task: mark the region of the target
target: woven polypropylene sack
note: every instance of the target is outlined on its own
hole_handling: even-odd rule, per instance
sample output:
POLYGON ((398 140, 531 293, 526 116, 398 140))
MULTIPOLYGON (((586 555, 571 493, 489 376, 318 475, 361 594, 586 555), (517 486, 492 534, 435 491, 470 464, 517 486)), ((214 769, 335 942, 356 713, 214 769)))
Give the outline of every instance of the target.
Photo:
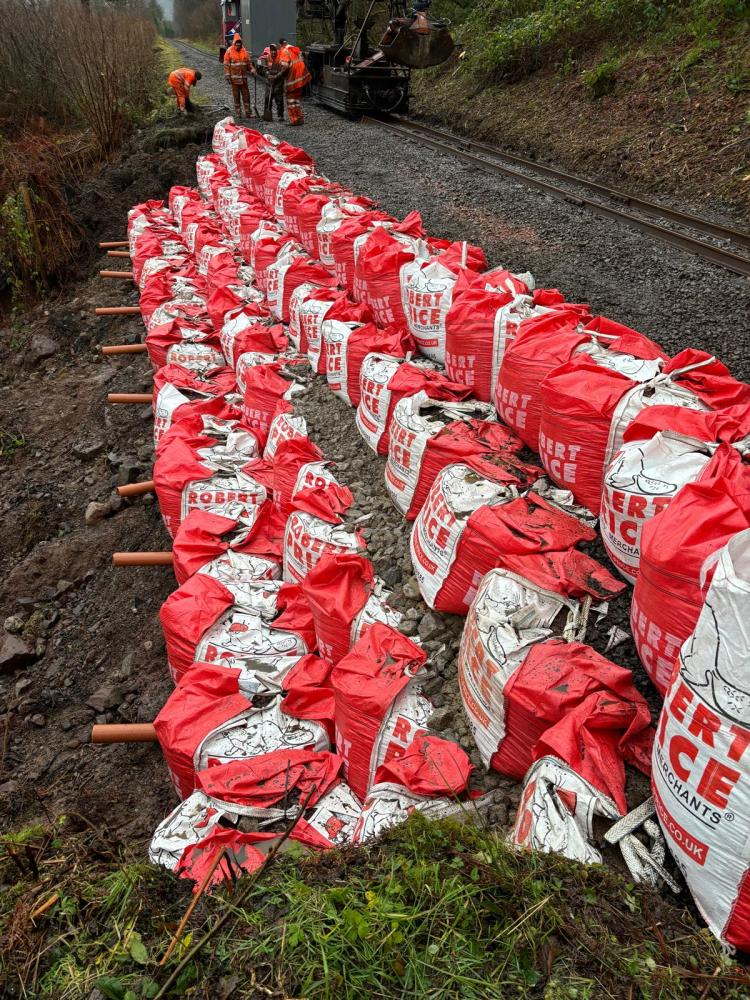
POLYGON ((332 523, 305 511, 294 511, 288 519, 284 545, 284 579, 293 582, 301 582, 324 554, 332 554, 359 553, 365 550, 366 544, 361 532, 340 524, 332 523))
POLYGON ((326 376, 329 388, 345 402, 354 408, 358 407, 360 399, 360 371, 365 357, 372 352, 381 352, 390 356, 401 356, 405 358, 408 352, 413 349, 413 341, 409 332, 396 328, 382 329, 373 323, 364 324, 327 319, 322 323, 321 332, 325 344, 326 376))

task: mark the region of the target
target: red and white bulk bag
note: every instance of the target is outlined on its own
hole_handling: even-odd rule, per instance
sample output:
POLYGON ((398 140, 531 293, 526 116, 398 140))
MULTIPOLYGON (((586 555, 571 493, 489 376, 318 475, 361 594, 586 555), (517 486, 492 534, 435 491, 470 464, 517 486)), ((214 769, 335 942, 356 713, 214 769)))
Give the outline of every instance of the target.
POLYGON ((380 766, 363 806, 354 834, 354 843, 361 844, 378 837, 388 829, 406 821, 415 810, 434 820, 460 814, 466 809, 457 799, 466 789, 473 768, 467 755, 456 743, 426 734, 418 734, 403 755, 380 766))
POLYGON ((386 487, 395 506, 408 519, 413 519, 419 511, 438 472, 447 465, 470 455, 495 451, 517 452, 521 447, 521 440, 500 424, 491 425, 494 420, 494 410, 490 405, 472 400, 461 402, 433 400, 423 391, 399 401, 394 408, 390 424, 388 456, 385 472, 386 487))
POLYGON ((307 827, 328 840, 332 848, 352 844, 355 829, 363 806, 345 782, 341 781, 331 789, 306 817, 307 827))
POLYGON ((615 665, 584 644, 547 637, 565 627, 565 622, 555 625, 564 607, 569 609, 568 626, 577 627, 578 610, 576 604, 554 592, 541 590, 523 578, 496 569, 483 580, 467 617, 458 658, 459 687, 467 717, 485 766, 521 779, 535 759, 550 753, 567 762, 575 771, 613 799, 622 813, 626 811, 624 759, 648 773, 652 735, 648 705, 634 686, 631 671, 615 665))
POLYGON ((445 337, 445 364, 448 377, 470 386, 476 398, 492 402, 503 355, 514 339, 520 324, 544 311, 534 305, 529 294, 513 294, 503 287, 477 287, 476 283, 462 292, 460 279, 451 306, 444 321, 445 337))
POLYGON ((170 269, 153 276, 147 283, 140 296, 139 303, 140 312, 147 329, 153 326, 159 325, 172 318, 183 309, 190 309, 192 315, 208 321, 206 290, 204 284, 190 266, 183 269, 170 269))
POLYGON ((254 285, 254 273, 249 266, 241 266, 233 269, 229 274, 224 272, 216 276, 227 280, 211 283, 207 303, 207 309, 215 330, 220 331, 229 313, 238 308, 249 304, 256 307, 259 315, 266 315, 263 293, 254 285))
POLYGON ((604 469, 620 446, 625 428, 643 408, 658 405, 675 405, 703 411, 734 405, 746 405, 750 399, 750 386, 732 379, 724 365, 706 353, 688 349, 667 362, 651 362, 605 350, 592 348, 552 372, 541 385, 542 411, 539 442, 542 461, 553 481, 573 492, 577 500, 597 514, 600 508, 604 469))
POLYGON ((331 677, 335 698, 336 747, 339 755, 344 758, 346 781, 360 799, 364 799, 372 784, 379 765, 402 755, 416 736, 425 731, 432 707, 420 692, 420 681, 425 672, 426 654, 409 639, 387 625, 374 624, 334 668, 331 677))
POLYGON ((274 500, 282 511, 289 513, 293 510, 307 513, 331 523, 340 523, 353 502, 353 496, 349 488, 340 485, 331 470, 334 463, 315 460, 297 466, 291 493, 287 493, 286 475, 293 468, 294 462, 287 464, 289 454, 299 442, 295 441, 290 445, 283 445, 277 462, 274 468, 274 500), (279 474, 279 466, 284 466, 283 472, 279 474))
POLYGON ((351 302, 345 292, 329 288, 313 287, 305 294, 299 288, 293 295, 290 301, 290 338, 299 340, 299 349, 307 354, 313 370, 320 374, 326 374, 326 346, 322 331, 323 322, 327 319, 363 323, 369 322, 372 318, 369 307, 351 302))
POLYGON ((747 833, 750 822, 750 765, 750 700, 748 678, 748 650, 750 646, 750 531, 745 530, 733 536, 718 553, 713 578, 692 634, 682 647, 659 720, 653 755, 652 786, 657 814, 670 849, 710 930, 721 940, 742 951, 750 949, 750 884, 747 833))
POLYGON ((431 398, 461 400, 468 398, 472 394, 468 387, 448 380, 437 370, 435 364, 428 359, 418 357, 407 360, 373 351, 363 360, 360 372, 360 402, 357 408, 356 419, 357 428, 369 447, 378 454, 388 454, 389 430, 394 408, 401 399, 423 391, 431 398))
POLYGON ((313 653, 300 658, 284 676, 281 682, 283 697, 281 704, 282 711, 296 718, 316 720, 325 725, 333 743, 335 739, 335 698, 330 679, 332 666, 313 653))
POLYGON ((534 490, 522 496, 513 481, 513 468, 488 470, 484 476, 469 464, 454 464, 440 471, 415 521, 410 540, 411 559, 420 591, 428 606, 448 613, 465 614, 480 581, 490 569, 500 566, 522 572, 540 585, 580 599, 586 594, 603 600, 621 591, 624 586, 591 557, 574 549, 577 544, 595 539, 595 533, 565 491, 547 490, 548 497, 534 490))
POLYGON ((358 302, 361 298, 357 290, 355 265, 359 250, 369 234, 375 227, 384 225, 388 227, 398 224, 394 218, 379 210, 373 210, 351 215, 343 220, 330 236, 329 249, 329 258, 333 263, 333 273, 339 286, 345 289, 358 302))
POLYGON ((165 636, 168 664, 173 679, 178 680, 197 660, 222 666, 243 668, 251 690, 258 687, 257 679, 250 676, 257 672, 271 682, 274 689, 279 690, 281 677, 292 664, 292 658, 307 654, 310 622, 308 613, 298 600, 297 619, 281 613, 284 602, 280 597, 290 586, 275 580, 249 581, 224 583, 205 573, 196 573, 168 597, 160 611, 160 619, 165 636))
POLYGON ((400 276, 401 268, 418 257, 427 258, 430 251, 422 239, 423 229, 419 214, 415 212, 405 218, 402 223, 387 229, 385 225, 379 225, 356 246, 355 279, 354 290, 355 298, 365 301, 370 307, 376 323, 381 326, 397 325, 408 330, 408 324, 401 299, 400 276))
POLYGON ((275 323, 262 307, 251 304, 241 306, 227 314, 220 329, 219 340, 223 352, 228 364, 235 368, 240 356, 247 351, 274 354, 283 353, 287 348, 289 343, 281 324, 275 323))
POLYGON ((188 846, 199 842, 221 823, 222 827, 236 825, 240 815, 229 808, 221 808, 201 791, 195 791, 178 804, 175 808, 157 827, 148 848, 148 856, 151 863, 175 872, 185 850, 188 846))
POLYGON ((266 295, 271 313, 279 320, 288 324, 290 320, 290 300, 297 287, 311 285, 320 287, 333 286, 334 280, 322 265, 315 261, 298 245, 292 245, 289 250, 278 257, 267 269, 267 284, 266 295))
MULTIPOLYGON (((295 435, 278 442, 272 461, 273 471, 272 475, 274 504, 283 512, 285 518, 291 511, 291 501, 296 489, 300 469, 308 465, 321 462, 324 453, 306 436, 295 435)), ((336 480, 331 476, 330 481, 332 484, 336 480)), ((283 413, 282 417, 294 417, 283 413)), ((331 520, 338 520, 337 516, 331 520)))
POLYGON ((279 223, 283 226, 283 193, 291 183, 311 174, 309 168, 298 164, 293 164, 286 162, 278 162, 270 165, 265 174, 263 200, 267 207, 274 215, 279 223))
POLYGON ((708 469, 712 475, 722 474, 720 461, 712 462, 712 456, 721 453, 734 465, 730 442, 736 442, 734 447, 743 454, 750 445, 750 408, 736 407, 709 413, 678 407, 653 406, 642 411, 625 430, 623 443, 605 470, 600 518, 602 538, 609 557, 622 575, 632 583, 637 576, 640 560, 640 541, 643 524, 665 509, 685 484, 698 481, 708 469))
POLYGON ((311 749, 321 751, 329 749, 328 737, 323 727, 311 720, 300 720, 281 713, 278 698, 265 708, 256 708, 241 692, 239 670, 200 664, 195 666, 182 678, 154 721, 157 736, 175 787, 181 797, 187 797, 195 789, 197 773, 217 764, 238 760, 246 760, 277 750, 311 749))
POLYGON ((255 271, 257 286, 265 292, 267 288, 267 274, 269 266, 282 254, 293 249, 297 253, 305 253, 304 248, 273 223, 262 222, 250 238, 250 262, 255 271))
POLYGON ((750 467, 733 451, 732 470, 727 469, 727 458, 715 456, 699 481, 685 485, 667 508, 659 516, 648 521, 642 529, 640 565, 633 592, 631 611, 631 628, 639 658, 650 678, 663 695, 669 685, 680 648, 694 628, 703 604, 706 582, 710 581, 711 567, 706 561, 729 541, 732 536, 750 526, 750 467), (719 474, 713 477, 711 467, 715 460, 719 474))
POLYGON ((280 445, 284 442, 295 439, 308 439, 307 425, 304 417, 290 412, 285 412, 277 414, 272 420, 264 452, 264 459, 269 462, 274 458, 280 445))
POLYGON ((336 274, 336 262, 332 252, 332 238, 342 225, 353 216, 365 215, 369 217, 373 214, 367 210, 372 208, 373 203, 369 199, 341 197, 333 199, 323 206, 320 217, 316 227, 318 252, 317 258, 332 276, 336 274))
POLYGON ((455 287, 460 274, 467 271, 477 272, 487 265, 482 249, 463 242, 452 244, 440 255, 426 258, 419 256, 403 265, 399 274, 402 302, 409 329, 421 353, 442 365, 445 361, 446 316, 450 309, 455 287))
POLYGON ((329 388, 349 405, 356 408, 360 400, 360 370, 365 357, 372 352, 380 352, 393 357, 406 357, 407 352, 413 349, 413 341, 409 332, 395 328, 382 329, 373 323, 346 322, 338 320, 325 319, 320 329, 325 343, 326 375, 329 388))
POLYGON ((279 194, 281 210, 281 216, 277 215, 277 221, 293 236, 305 245, 310 253, 310 248, 306 245, 302 235, 299 216, 299 211, 302 200, 308 196, 317 194, 329 197, 338 188, 324 177, 311 173, 304 173, 303 175, 290 179, 277 194, 279 194))
POLYGON ((245 387, 243 402, 243 421, 251 428, 257 431, 265 442, 270 431, 272 421, 278 412, 288 412, 292 410, 291 401, 295 395, 304 390, 304 384, 295 375, 293 362, 275 361, 271 363, 259 364, 248 368, 244 377, 245 387))
POLYGON ((359 639, 366 628, 378 621, 397 629, 402 616, 386 604, 387 594, 381 581, 376 580, 371 562, 366 557, 353 553, 323 556, 301 583, 302 592, 311 609, 316 634, 318 651, 321 658, 334 665, 344 656, 359 639))
POLYGON ((173 536, 181 522, 190 510, 197 509, 222 513, 226 510, 241 510, 248 514, 266 500, 266 489, 251 473, 247 467, 259 454, 258 437, 251 430, 239 427, 230 429, 224 438, 205 438, 206 446, 196 449, 186 440, 176 437, 159 450, 154 465, 153 476, 161 513, 167 531, 173 536))
POLYGON ((236 379, 231 368, 218 368, 201 376, 175 364, 169 364, 155 372, 153 387, 154 439, 157 444, 161 436, 181 417, 204 412, 226 419, 239 416, 239 410, 235 408, 231 399, 236 389, 236 379))
POLYGON ((182 365, 187 368, 194 368, 193 364, 185 363, 175 357, 183 349, 186 357, 197 359, 200 354, 193 349, 199 346, 208 348, 208 352, 203 352, 207 360, 214 357, 214 364, 206 364, 206 368, 219 367, 226 363, 217 343, 217 338, 211 323, 207 321, 201 307, 187 307, 174 310, 174 315, 166 319, 163 323, 152 325, 146 335, 145 342, 151 364, 155 370, 172 363, 182 365))
POLYGON ((184 518, 175 534, 172 547, 174 575, 179 585, 197 572, 206 572, 223 583, 228 579, 261 580, 281 578, 281 549, 278 537, 268 533, 268 528, 273 522, 270 511, 266 514, 266 507, 273 506, 268 503, 250 515, 240 513, 229 515, 194 509, 184 518))
POLYGON ((232 135, 240 128, 236 125, 232 116, 227 116, 215 123, 212 136, 212 148, 214 153, 220 157, 223 153, 232 135))
POLYGON ((504 353, 494 393, 494 402, 500 418, 517 432, 527 446, 538 452, 541 409, 540 384, 546 375, 592 343, 625 353, 657 359, 666 357, 657 346, 641 335, 602 317, 591 320, 586 307, 565 303, 551 308, 549 312, 525 320, 504 353))
POLYGON ((220 158, 215 152, 204 156, 199 156, 196 160, 196 171, 197 183, 202 199, 210 206, 213 200, 211 186, 211 180, 215 172, 223 172, 226 170, 220 158))
POLYGON ((339 523, 334 523, 305 510, 294 510, 288 518, 284 542, 284 580, 300 583, 326 553, 334 555, 363 552, 366 547, 365 539, 359 530, 339 523))

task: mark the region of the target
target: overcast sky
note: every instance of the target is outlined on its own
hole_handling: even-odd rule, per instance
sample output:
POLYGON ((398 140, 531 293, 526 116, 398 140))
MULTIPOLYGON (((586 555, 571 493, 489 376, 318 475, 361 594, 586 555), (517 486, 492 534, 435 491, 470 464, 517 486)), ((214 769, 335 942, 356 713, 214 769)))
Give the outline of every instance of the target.
POLYGON ((164 13, 165 18, 169 20, 173 19, 173 0, 156 0, 164 13))

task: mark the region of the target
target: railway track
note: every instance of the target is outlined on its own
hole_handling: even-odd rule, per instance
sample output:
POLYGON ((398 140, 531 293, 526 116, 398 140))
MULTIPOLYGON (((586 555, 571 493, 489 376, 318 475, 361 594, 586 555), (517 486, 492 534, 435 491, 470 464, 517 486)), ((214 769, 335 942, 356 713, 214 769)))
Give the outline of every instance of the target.
POLYGON ((421 123, 403 119, 364 117, 364 123, 386 129, 395 134, 454 156, 478 168, 510 177, 560 200, 586 208, 599 216, 612 219, 742 276, 750 278, 750 235, 700 217, 678 211, 616 189, 504 151, 490 145, 453 134, 421 123))

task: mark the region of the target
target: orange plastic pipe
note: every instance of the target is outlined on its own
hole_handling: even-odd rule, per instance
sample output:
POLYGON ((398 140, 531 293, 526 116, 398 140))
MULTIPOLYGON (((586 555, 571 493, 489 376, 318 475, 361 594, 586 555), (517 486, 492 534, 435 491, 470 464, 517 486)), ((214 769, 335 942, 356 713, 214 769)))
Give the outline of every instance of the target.
POLYGON ((99 744, 141 742, 157 742, 155 727, 150 723, 123 723, 121 724, 97 724, 91 727, 91 742, 99 744))
POLYGON ((130 259, 130 254, 128 251, 112 250, 107 251, 107 256, 109 257, 126 258, 130 259))
POLYGON ((104 346, 100 349, 103 355, 117 355, 136 354, 146 352, 147 348, 145 344, 139 343, 134 344, 128 344, 104 346))
POLYGON ((95 308, 95 314, 100 316, 119 315, 132 315, 140 313, 140 308, 137 306, 118 306, 114 307, 99 307, 95 308))
POLYGON ((114 566, 164 566, 173 564, 173 553, 170 551, 141 551, 139 552, 117 552, 113 553, 112 559, 114 566))
POLYGON ((117 494, 124 497, 138 496, 146 493, 153 492, 155 484, 153 480, 149 480, 125 485, 117 487, 117 494))
POLYGON ((120 240, 118 241, 107 241, 99 242, 99 247, 104 249, 108 248, 127 247, 129 246, 129 240, 120 240))
POLYGON ((107 396, 107 402, 117 404, 143 404, 152 402, 152 395, 148 393, 109 393, 107 396))
POLYGON ((133 271, 122 271, 102 270, 99 272, 101 278, 120 278, 132 280, 133 278, 133 271))

